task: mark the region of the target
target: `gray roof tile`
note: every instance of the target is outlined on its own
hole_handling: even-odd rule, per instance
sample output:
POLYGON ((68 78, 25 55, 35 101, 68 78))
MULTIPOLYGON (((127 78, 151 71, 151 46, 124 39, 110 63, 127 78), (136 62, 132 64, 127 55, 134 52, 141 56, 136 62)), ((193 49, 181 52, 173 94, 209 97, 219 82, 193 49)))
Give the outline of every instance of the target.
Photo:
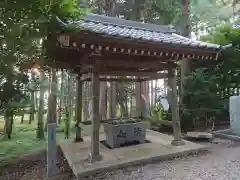
POLYGON ((180 45, 194 47, 208 48, 213 49, 218 49, 222 47, 220 45, 199 41, 190 39, 179 35, 174 33, 174 31, 168 26, 163 26, 138 22, 130 21, 117 18, 98 15, 93 14, 89 14, 82 19, 78 21, 70 22, 64 25, 75 24, 81 28, 98 33, 104 34, 104 35, 124 37, 126 38, 138 40, 152 41, 162 43, 167 43, 176 45, 180 45))

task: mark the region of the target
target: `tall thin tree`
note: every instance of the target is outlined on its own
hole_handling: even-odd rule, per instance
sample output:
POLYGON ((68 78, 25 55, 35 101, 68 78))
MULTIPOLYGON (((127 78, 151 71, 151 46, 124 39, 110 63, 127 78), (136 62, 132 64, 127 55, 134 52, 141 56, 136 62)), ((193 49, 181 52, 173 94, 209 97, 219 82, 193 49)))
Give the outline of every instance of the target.
MULTIPOLYGON (((189 0, 182 0, 182 27, 181 34, 186 37, 190 37, 191 32, 189 16, 189 0)), ((184 94, 185 75, 190 72, 190 60, 188 59, 183 59, 181 63, 181 91, 180 100, 181 106, 184 102, 185 103, 183 98, 184 94)))

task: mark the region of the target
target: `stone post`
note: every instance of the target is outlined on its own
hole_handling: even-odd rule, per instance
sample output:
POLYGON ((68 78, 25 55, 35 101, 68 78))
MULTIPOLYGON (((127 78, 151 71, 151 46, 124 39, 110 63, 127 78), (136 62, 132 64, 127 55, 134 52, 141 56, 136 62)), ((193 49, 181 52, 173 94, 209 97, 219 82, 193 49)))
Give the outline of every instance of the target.
POLYGON ((91 151, 89 155, 89 162, 92 163, 92 162, 101 160, 101 156, 99 150, 99 138, 100 120, 99 105, 100 87, 100 83, 99 74, 95 72, 92 75, 92 126, 91 145, 91 151))
POLYGON ((230 130, 234 133, 239 134, 240 132, 240 113, 239 109, 240 105, 240 96, 231 96, 229 100, 229 105, 230 121, 230 130))
POLYGON ((175 74, 175 71, 171 69, 169 69, 168 72, 168 85, 169 91, 168 89, 169 95, 169 101, 171 109, 172 115, 173 132, 174 140, 172 141, 172 145, 178 146, 183 145, 185 144, 181 137, 181 130, 180 123, 179 110, 178 99, 177 86, 175 74))
POLYGON ((47 150, 47 177, 50 178, 55 175, 57 170, 56 167, 56 156, 57 152, 56 145, 56 123, 51 123, 49 124, 48 125, 48 133, 47 150))

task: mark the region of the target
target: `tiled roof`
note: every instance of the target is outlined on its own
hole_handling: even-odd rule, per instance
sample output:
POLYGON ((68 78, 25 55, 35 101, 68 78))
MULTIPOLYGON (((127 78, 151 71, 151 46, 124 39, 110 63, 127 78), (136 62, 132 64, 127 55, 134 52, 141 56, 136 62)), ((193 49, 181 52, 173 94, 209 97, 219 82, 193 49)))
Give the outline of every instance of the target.
POLYGON ((88 14, 82 19, 78 21, 70 22, 67 24, 63 23, 62 21, 58 19, 62 24, 66 25, 74 24, 84 29, 94 32, 106 35, 127 38, 127 39, 140 40, 156 42, 162 44, 170 44, 184 46, 188 46, 198 48, 196 47, 215 49, 225 48, 219 45, 190 39, 176 34, 174 30, 169 26, 156 25, 152 24, 138 22, 127 20, 99 15, 93 14, 88 14))

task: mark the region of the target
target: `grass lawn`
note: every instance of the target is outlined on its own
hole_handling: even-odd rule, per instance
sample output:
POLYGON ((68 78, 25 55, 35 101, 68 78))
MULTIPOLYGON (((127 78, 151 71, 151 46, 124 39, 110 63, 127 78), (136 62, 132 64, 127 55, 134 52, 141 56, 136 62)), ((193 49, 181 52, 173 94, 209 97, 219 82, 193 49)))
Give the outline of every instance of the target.
MULTIPOLYGON (((0 160, 1 164, 12 163, 19 159, 19 157, 23 156, 23 155, 42 150, 46 149, 47 141, 47 137, 45 133, 45 140, 40 140, 36 139, 36 129, 37 125, 36 124, 36 120, 31 123, 33 124, 28 124, 28 120, 24 119, 24 123, 20 125, 20 118, 16 118, 15 120, 14 118, 14 125, 13 129, 12 138, 11 140, 7 139, 4 139, 0 137, 0 160)), ((62 132, 58 132, 57 135, 57 140, 58 144, 60 142, 67 141, 64 137, 64 133, 62 132)), ((0 118, 0 129, 3 129, 4 125, 4 122, 2 118, 0 118)), ((72 135, 74 135, 73 132, 72 135)))
MULTIPOLYGON (((1 164, 12 163, 19 159, 22 156, 30 153, 35 152, 46 149, 47 145, 47 136, 45 133, 45 140, 40 140, 36 139, 36 134, 37 120, 35 120, 30 124, 28 124, 29 116, 25 114, 24 119, 24 123, 22 124, 20 123, 21 119, 21 117, 16 117, 14 120, 13 131, 11 140, 7 139, 1 139, 1 134, 0 137, 0 160, 1 164)), ((70 137, 69 139, 65 139, 63 130, 64 126, 64 122, 63 121, 60 127, 58 127, 57 136, 57 143, 69 141, 71 141, 75 135, 75 132, 70 132, 70 137)), ((82 126, 83 130, 83 136, 87 136, 91 135, 91 126, 82 126)), ((0 131, 4 129, 4 121, 2 117, 0 117, 0 131)), ((71 127, 74 127, 74 121, 71 121, 71 127)), ((101 127, 99 132, 103 133, 103 128, 101 127)))

